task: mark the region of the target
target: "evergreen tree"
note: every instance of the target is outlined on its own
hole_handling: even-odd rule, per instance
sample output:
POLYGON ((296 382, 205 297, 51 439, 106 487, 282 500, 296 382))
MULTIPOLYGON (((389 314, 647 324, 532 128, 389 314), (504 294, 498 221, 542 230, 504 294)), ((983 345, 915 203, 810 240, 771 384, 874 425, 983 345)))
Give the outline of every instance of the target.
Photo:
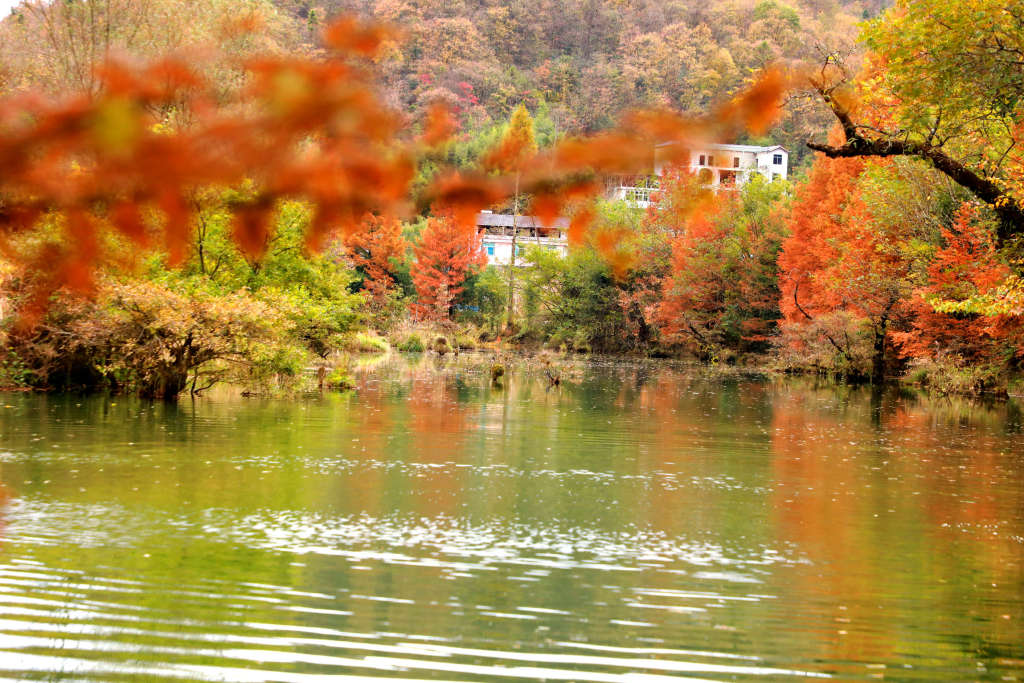
POLYGON ((394 288, 396 265, 404 260, 407 246, 402 234, 401 224, 395 217, 370 215, 363 222, 361 229, 348 236, 345 241, 353 262, 364 275, 363 287, 370 295, 371 301, 378 308, 384 305, 390 293, 394 288))
POLYGON ((410 268, 418 299, 412 308, 414 315, 421 319, 449 320, 454 304, 463 289, 463 284, 471 274, 486 265, 486 256, 482 248, 482 237, 473 229, 467 230, 449 216, 430 217, 418 243, 414 248, 415 260, 410 268))

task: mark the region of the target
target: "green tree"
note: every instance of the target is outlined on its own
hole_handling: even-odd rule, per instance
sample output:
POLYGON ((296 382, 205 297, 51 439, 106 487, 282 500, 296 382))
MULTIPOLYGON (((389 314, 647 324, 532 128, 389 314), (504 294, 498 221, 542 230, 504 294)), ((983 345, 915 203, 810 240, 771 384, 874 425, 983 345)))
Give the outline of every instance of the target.
POLYGON ((460 297, 459 302, 464 308, 463 318, 487 328, 494 332, 499 331, 506 312, 507 294, 506 283, 500 271, 491 265, 468 277, 464 284, 464 290, 460 297))

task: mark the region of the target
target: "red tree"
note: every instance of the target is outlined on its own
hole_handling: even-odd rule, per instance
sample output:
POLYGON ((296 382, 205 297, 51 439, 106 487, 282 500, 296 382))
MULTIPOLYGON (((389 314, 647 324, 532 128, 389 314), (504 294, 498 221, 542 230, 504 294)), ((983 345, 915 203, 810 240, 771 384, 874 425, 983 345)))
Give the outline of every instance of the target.
POLYGON ((345 243, 353 262, 364 274, 364 287, 369 293, 374 304, 379 307, 385 303, 395 284, 394 274, 396 262, 404 261, 407 245, 402 235, 401 225, 397 218, 389 216, 368 215, 361 225, 359 230, 346 237, 345 243))
POLYGON ((820 314, 833 310, 842 303, 820 274, 839 258, 836 241, 841 231, 840 219, 855 191, 855 185, 866 164, 861 160, 831 160, 818 157, 806 182, 798 186, 788 225, 789 237, 784 241, 779 257, 781 298, 780 310, 789 323, 800 323, 820 314))
POLYGON ((914 286, 914 255, 910 246, 918 228, 910 216, 878 217, 865 197, 862 179, 866 166, 864 161, 818 157, 807 182, 799 189, 789 223, 790 235, 784 242, 779 256, 782 326, 786 345, 805 359, 821 351, 826 364, 848 375, 866 375, 876 382, 882 381, 893 349, 891 333, 904 325, 912 313, 908 305, 914 286))
POLYGON ((951 228, 943 231, 944 247, 938 251, 928 270, 928 284, 918 289, 912 304, 916 317, 908 332, 893 334, 901 353, 906 357, 934 359, 941 355, 954 357, 962 363, 998 363, 1008 361, 1008 356, 1024 354, 1024 329, 1019 316, 966 314, 952 315, 935 311, 934 300, 959 301, 990 293, 1002 284, 1010 274, 1010 269, 999 260, 994 241, 994 230, 979 218, 976 205, 966 202, 960 209, 951 228))
POLYGON ((738 191, 713 194, 703 187, 698 178, 685 171, 669 174, 663 180, 663 190, 647 215, 646 224, 673 236, 670 270, 662 283, 663 298, 657 310, 658 325, 665 341, 687 345, 703 357, 715 357, 722 346, 739 351, 759 350, 764 347, 778 319, 778 290, 776 284, 776 257, 783 234, 782 219, 774 208, 784 196, 781 187, 755 181, 738 191))
POLYGON ((482 248, 482 239, 473 226, 466 227, 446 214, 429 219, 418 244, 414 248, 415 259, 411 267, 411 274, 417 293, 418 301, 413 306, 413 314, 422 319, 449 319, 456 297, 464 290, 462 286, 469 275, 486 265, 487 260, 482 248))

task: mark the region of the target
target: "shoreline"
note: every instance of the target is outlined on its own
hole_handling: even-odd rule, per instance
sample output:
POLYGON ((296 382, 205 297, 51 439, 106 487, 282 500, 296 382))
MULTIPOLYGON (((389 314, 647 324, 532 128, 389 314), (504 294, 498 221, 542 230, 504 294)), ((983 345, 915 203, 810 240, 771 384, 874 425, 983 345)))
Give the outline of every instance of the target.
MULTIPOLYGON (((367 365, 366 361, 383 361, 391 356, 430 358, 446 361, 463 357, 497 361, 491 365, 516 370, 517 365, 539 359, 545 364, 526 371, 531 374, 543 374, 546 368, 560 369, 558 364, 648 364, 696 372, 708 378, 722 380, 772 381, 787 380, 817 380, 839 387, 843 386, 861 389, 874 387, 870 381, 845 378, 823 370, 772 367, 769 363, 709 363, 683 356, 653 356, 640 353, 588 353, 491 343, 481 343, 473 348, 453 348, 441 353, 431 348, 420 351, 405 351, 391 346, 384 350, 354 350, 341 352, 333 363, 350 375, 372 373, 376 362, 367 365)), ((947 397, 972 400, 985 403, 1024 400, 1024 376, 1006 377, 1006 389, 974 391, 943 391, 909 379, 911 372, 898 377, 889 376, 877 389, 881 391, 893 389, 909 390, 937 398, 947 397)), ((309 371, 310 386, 277 391, 252 391, 244 389, 244 384, 227 381, 217 384, 217 388, 232 387, 238 389, 242 397, 265 398, 285 398, 318 393, 343 393, 355 387, 317 389, 315 369, 309 371)), ((0 383, 0 393, 27 393, 88 396, 108 394, 112 396, 134 396, 132 391, 50 389, 0 383)), ((180 400, 190 395, 186 389, 174 399, 180 400)), ((194 395, 202 398, 205 392, 194 395)))

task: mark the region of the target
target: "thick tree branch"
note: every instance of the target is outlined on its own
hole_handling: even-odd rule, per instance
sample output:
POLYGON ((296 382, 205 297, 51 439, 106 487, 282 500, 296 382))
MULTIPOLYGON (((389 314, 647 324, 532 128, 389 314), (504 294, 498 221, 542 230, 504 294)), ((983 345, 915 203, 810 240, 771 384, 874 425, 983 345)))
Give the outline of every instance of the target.
POLYGON ((944 152, 939 144, 932 144, 934 133, 924 142, 911 141, 905 137, 897 138, 891 132, 888 136, 867 138, 862 133, 863 127, 856 124, 850 115, 832 96, 833 88, 826 88, 819 84, 814 85, 832 111, 843 130, 846 142, 839 146, 817 143, 809 141, 806 146, 831 158, 876 157, 909 156, 918 158, 928 162, 939 171, 992 207, 999 218, 997 238, 1000 244, 1013 237, 1024 236, 1024 207, 996 183, 944 152))

